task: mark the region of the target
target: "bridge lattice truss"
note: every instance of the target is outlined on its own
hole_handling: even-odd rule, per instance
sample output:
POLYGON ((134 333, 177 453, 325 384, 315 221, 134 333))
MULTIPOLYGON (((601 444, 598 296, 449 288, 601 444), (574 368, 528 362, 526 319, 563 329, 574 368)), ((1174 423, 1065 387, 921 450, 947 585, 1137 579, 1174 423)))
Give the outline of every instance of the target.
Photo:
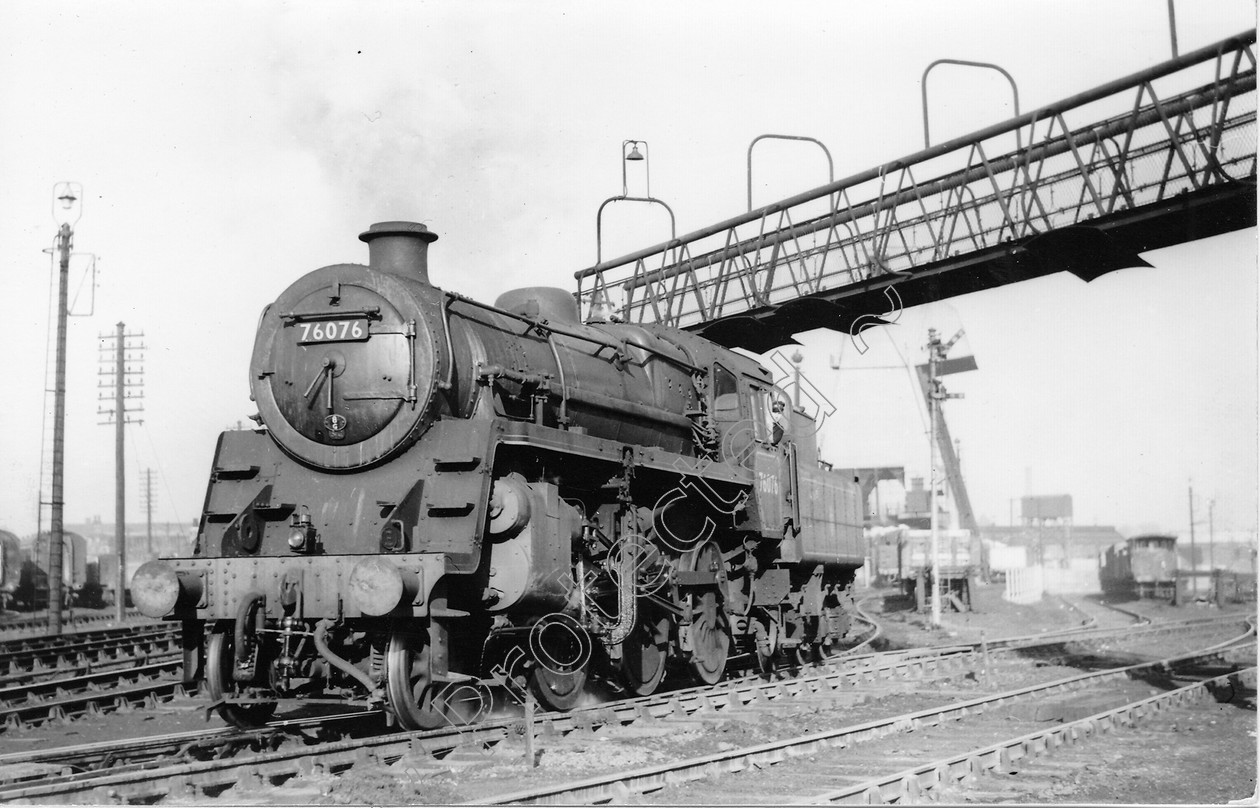
POLYGON ((762 349, 810 328, 859 329, 900 308, 1066 269, 1088 280, 1120 266, 1145 265, 1136 252, 1255 225, 1256 131, 1255 30, 1066 100, 672 240, 577 272, 579 301, 588 312, 593 302, 608 306, 625 322, 654 322, 702 332, 720 342, 762 349))

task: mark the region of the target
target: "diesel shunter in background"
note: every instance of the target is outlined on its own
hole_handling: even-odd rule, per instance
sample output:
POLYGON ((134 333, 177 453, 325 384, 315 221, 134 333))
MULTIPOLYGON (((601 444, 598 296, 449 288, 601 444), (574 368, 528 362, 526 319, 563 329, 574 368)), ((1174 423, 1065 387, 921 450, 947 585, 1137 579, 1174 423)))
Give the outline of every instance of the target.
POLYGON ((1100 576, 1103 592, 1109 596, 1131 598, 1148 598, 1173 600, 1176 594, 1178 567, 1175 536, 1161 535, 1139 535, 1107 548, 1101 555, 1100 576))
POLYGON ((550 709, 570 709, 595 678, 616 691, 649 695, 672 667, 705 684, 721 680, 731 656, 749 653, 766 664, 782 653, 808 658, 832 648, 849 631, 853 575, 865 559, 858 485, 819 466, 811 419, 796 411, 776 442, 772 375, 756 362, 689 333, 662 327, 581 321, 573 295, 556 288, 528 288, 505 293, 491 306, 440 290, 428 281, 427 248, 438 237, 418 223, 376 223, 359 237, 369 246, 369 265, 337 264, 303 275, 263 311, 249 371, 259 428, 220 435, 193 556, 149 562, 132 579, 133 600, 145 614, 183 621, 187 678, 203 678, 226 720, 241 725, 258 723, 282 707, 332 700, 379 707, 405 728, 424 728, 475 716, 453 714, 470 693, 531 691, 550 709))

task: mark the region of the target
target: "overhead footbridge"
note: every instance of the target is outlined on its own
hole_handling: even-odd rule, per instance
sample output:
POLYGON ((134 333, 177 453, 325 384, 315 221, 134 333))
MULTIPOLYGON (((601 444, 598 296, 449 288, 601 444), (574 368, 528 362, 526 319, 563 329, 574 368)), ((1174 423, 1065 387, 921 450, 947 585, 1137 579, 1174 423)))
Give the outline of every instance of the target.
POLYGON ((633 323, 654 322, 698 332, 721 344, 760 352, 794 341, 790 335, 821 327, 857 334, 908 307, 1063 271, 1089 281, 1116 269, 1147 265, 1139 253, 1256 225, 1256 34, 1253 30, 1018 117, 576 273, 579 301, 588 317, 592 311, 633 323))

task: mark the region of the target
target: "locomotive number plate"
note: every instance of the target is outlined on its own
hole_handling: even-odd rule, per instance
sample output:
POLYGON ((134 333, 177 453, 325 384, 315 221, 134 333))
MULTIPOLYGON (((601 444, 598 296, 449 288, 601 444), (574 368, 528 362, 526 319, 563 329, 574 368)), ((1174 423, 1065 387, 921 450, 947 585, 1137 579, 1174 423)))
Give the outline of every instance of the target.
POLYGON ((298 343, 303 344, 368 340, 369 335, 368 320, 364 319, 333 320, 320 322, 300 322, 296 324, 300 331, 298 343))

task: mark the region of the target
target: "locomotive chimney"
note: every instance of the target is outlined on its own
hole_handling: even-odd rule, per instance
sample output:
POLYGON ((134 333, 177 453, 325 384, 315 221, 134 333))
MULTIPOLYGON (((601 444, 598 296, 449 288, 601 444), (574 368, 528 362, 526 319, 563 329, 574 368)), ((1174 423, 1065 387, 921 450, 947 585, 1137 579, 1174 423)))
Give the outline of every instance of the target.
POLYGON ((437 234, 430 232, 423 223, 393 221, 372 224, 367 231, 360 234, 359 239, 369 245, 369 266, 376 270, 430 283, 427 267, 427 246, 438 238, 437 234))

